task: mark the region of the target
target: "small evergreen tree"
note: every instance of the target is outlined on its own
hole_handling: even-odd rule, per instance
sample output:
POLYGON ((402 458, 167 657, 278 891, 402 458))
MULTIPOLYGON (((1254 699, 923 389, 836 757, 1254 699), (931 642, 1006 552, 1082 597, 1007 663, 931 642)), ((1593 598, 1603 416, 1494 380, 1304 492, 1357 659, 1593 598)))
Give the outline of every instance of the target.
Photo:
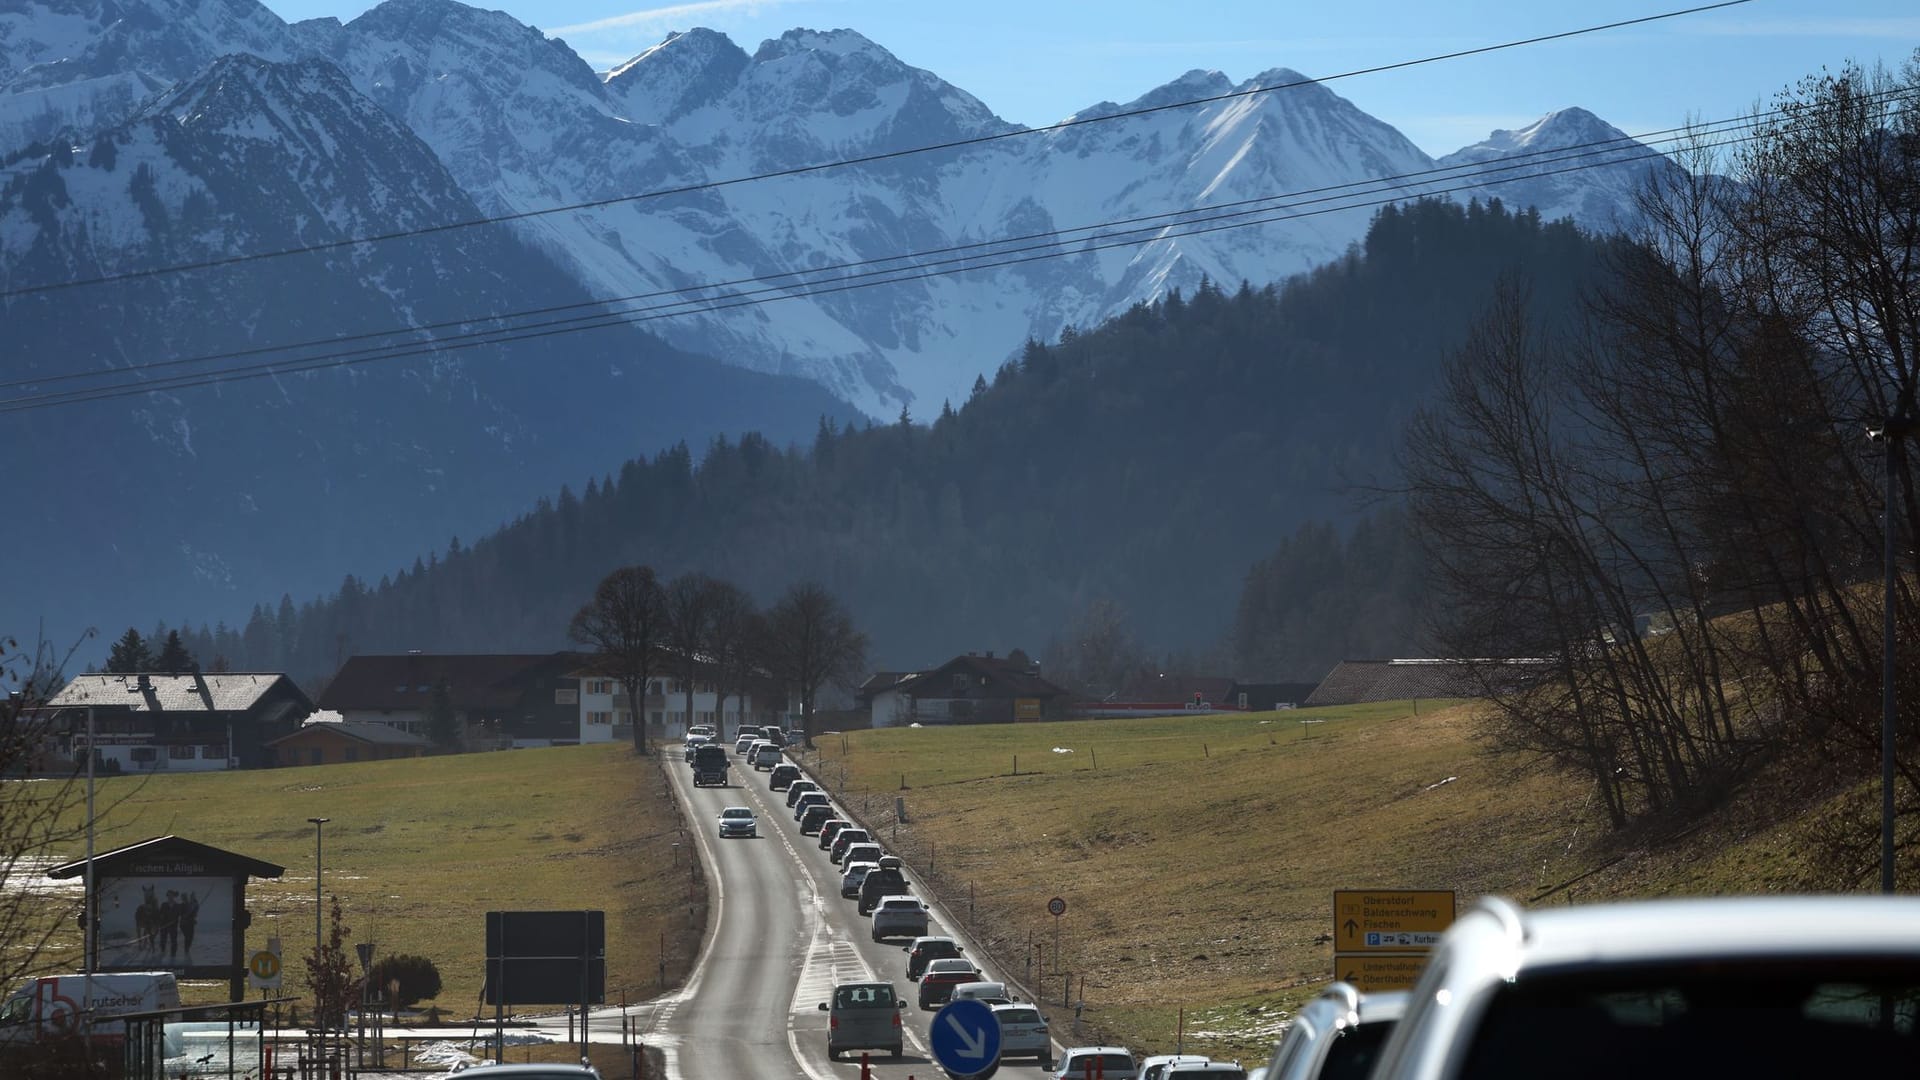
POLYGON ((171 630, 167 635, 160 652, 153 662, 153 671, 163 673, 182 673, 194 670, 194 660, 181 638, 178 630, 171 630))
POLYGON ((152 658, 148 646, 136 629, 129 627, 125 634, 111 646, 106 669, 110 673, 132 674, 150 670, 152 658))

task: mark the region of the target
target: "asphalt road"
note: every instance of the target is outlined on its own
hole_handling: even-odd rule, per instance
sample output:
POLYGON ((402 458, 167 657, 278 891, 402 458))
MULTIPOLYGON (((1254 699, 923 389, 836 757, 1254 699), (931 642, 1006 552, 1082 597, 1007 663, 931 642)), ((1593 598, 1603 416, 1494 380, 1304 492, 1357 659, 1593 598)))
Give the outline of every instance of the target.
MULTIPOLYGON (((901 1062, 874 1057, 871 1074, 881 1080, 933 1080, 944 1075, 929 1057, 927 1029, 933 1015, 913 1005, 916 984, 905 979, 905 940, 873 943, 869 920, 839 894, 839 872, 812 836, 802 836, 782 793, 768 790, 767 777, 736 758, 728 788, 694 788, 689 771, 677 764, 678 746, 667 745, 669 772, 686 807, 705 862, 712 869, 713 920, 705 953, 687 987, 652 1009, 647 1042, 663 1047, 670 1075, 681 1080, 850 1079, 860 1076, 859 1060, 828 1062, 826 1055, 827 1014, 818 1009, 836 982, 889 981, 908 1003, 902 1014, 908 1048, 901 1062), (759 838, 718 840, 715 823, 721 808, 738 805, 751 807, 759 819, 759 838)), ((1034 1062, 1003 1063, 998 1076, 1036 1080, 1046 1073, 1034 1062)), ((937 905, 931 916, 930 932, 966 937, 937 905)))

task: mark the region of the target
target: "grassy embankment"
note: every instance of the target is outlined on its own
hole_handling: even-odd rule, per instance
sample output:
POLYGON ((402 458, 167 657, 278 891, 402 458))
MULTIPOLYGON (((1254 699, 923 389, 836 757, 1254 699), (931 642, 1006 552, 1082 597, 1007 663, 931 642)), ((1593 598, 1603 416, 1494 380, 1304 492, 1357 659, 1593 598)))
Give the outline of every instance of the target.
POLYGON ((1037 949, 1047 954, 1045 981, 1029 980, 1065 1022, 1046 902, 1055 895, 1068 901, 1060 951, 1087 1010, 1080 1030, 1061 1025, 1068 1041, 1113 1040, 1160 1052, 1172 1050, 1178 1010, 1184 1007, 1188 1047, 1249 1061, 1265 1056, 1282 1019, 1332 977, 1331 892, 1338 887, 1457 889, 1462 907, 1485 893, 1550 904, 1650 895, 1803 889, 1795 825, 1734 808, 1676 842, 1656 846, 1612 833, 1578 781, 1488 756, 1476 736, 1472 707, 1401 702, 1346 708, 1162 719, 867 731, 825 738, 811 764, 963 916, 972 907, 974 932, 1017 974, 1037 949), (894 796, 904 797, 908 823, 893 822, 894 796))
MULTIPOLYGON (((667 980, 684 976, 704 922, 704 889, 690 882, 682 825, 658 767, 620 745, 522 751, 257 771, 113 779, 99 784, 100 851, 170 833, 284 866, 282 878, 250 882, 248 948, 281 937, 289 976, 280 993, 305 997, 297 972, 313 936, 315 831, 309 817, 325 817, 323 891, 340 897, 353 942, 374 941, 380 954, 414 953, 435 961, 445 985, 435 1003, 451 1017, 473 1016, 483 975, 484 913, 489 910, 603 909, 607 912, 608 1000, 647 997, 659 987, 663 939, 667 980)), ((224 1000, 225 986, 190 986, 190 998, 224 1000)), ((57 943, 77 950, 75 932, 57 943)))

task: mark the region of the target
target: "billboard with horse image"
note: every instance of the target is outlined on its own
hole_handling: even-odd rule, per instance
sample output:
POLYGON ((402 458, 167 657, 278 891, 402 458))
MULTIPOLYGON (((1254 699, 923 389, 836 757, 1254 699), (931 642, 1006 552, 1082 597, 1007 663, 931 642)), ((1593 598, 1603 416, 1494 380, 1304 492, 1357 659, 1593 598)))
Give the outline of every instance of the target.
POLYGON ((98 948, 99 970, 188 970, 231 967, 238 962, 234 954, 234 881, 229 877, 203 876, 195 877, 133 877, 104 879, 98 884, 98 948))

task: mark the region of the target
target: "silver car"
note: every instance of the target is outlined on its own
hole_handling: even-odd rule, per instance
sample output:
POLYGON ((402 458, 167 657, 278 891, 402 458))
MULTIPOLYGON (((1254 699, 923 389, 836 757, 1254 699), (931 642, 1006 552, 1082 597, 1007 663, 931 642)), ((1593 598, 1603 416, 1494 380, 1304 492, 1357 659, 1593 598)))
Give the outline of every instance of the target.
POLYGON ((878 942, 888 937, 904 936, 908 937, 925 936, 928 932, 928 909, 918 898, 911 895, 890 895, 880 899, 872 912, 872 939, 878 942))
POLYGON ((862 861, 847 864, 844 868, 841 879, 841 894, 843 898, 857 898, 860 887, 868 872, 877 867, 877 863, 862 861))
POLYGON ((1388 992, 1363 995, 1349 983, 1335 982, 1298 1012, 1273 1052, 1266 1074, 1270 1080, 1315 1080, 1322 1076, 1343 1077, 1366 1076, 1392 1029, 1406 1009, 1406 992, 1388 992))
POLYGON ((901 1019, 902 1004, 889 983, 848 983, 835 985, 830 1002, 821 1002, 817 1008, 830 1014, 828 1037, 828 1058, 835 1061, 842 1052, 858 1049, 886 1049, 896 1060, 902 1055, 904 1030, 901 1019))
POLYGON ((1710 1075, 1730 1077, 1911 1076, 1920 1060, 1920 899, 1871 895, 1651 901, 1527 911, 1500 899, 1485 900, 1453 924, 1434 949, 1371 1075, 1377 1080, 1441 1080, 1460 1076, 1651 1077, 1710 1075))
POLYGON ((1053 1056, 1049 1028, 1045 1019, 1033 1005, 1024 1003, 991 1005, 993 1014, 1001 1029, 1001 1058, 1032 1056, 1044 1067, 1051 1067, 1053 1056))
POLYGON ((757 838, 757 821, 752 809, 742 806, 724 808, 718 818, 718 834, 720 838, 739 837, 757 838))

